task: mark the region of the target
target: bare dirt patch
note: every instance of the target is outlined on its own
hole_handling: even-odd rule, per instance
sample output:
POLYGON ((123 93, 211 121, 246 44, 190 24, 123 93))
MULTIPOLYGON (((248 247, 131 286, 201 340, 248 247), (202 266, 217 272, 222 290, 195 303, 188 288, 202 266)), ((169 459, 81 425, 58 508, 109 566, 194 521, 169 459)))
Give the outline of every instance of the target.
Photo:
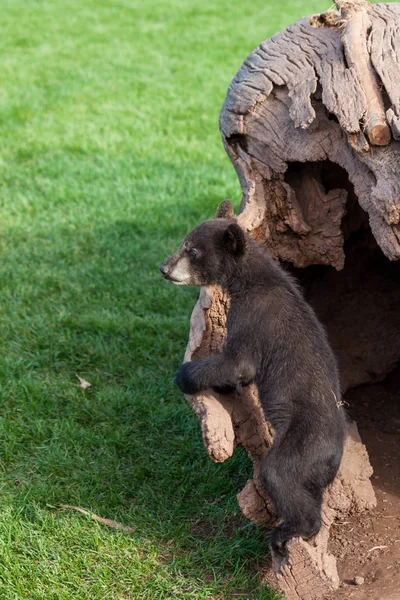
POLYGON ((377 508, 368 513, 348 519, 332 527, 331 550, 338 559, 339 576, 342 582, 340 589, 329 598, 336 600, 400 600, 400 369, 398 369, 381 384, 365 386, 353 390, 346 395, 349 413, 357 422, 362 440, 366 444, 374 471, 372 479, 378 502, 377 508), (357 580, 361 585, 355 583, 356 578, 362 578, 357 580))

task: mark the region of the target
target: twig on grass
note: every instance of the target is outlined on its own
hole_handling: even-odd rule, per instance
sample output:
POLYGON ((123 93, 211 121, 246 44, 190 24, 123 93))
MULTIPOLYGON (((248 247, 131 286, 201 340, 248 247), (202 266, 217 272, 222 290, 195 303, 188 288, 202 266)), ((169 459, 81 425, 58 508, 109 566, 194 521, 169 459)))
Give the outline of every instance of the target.
POLYGON ((71 505, 67 505, 61 504, 59 508, 65 509, 69 509, 83 514, 89 516, 94 520, 113 529, 122 530, 130 533, 135 531, 136 528, 124 525, 120 523, 113 520, 107 518, 103 518, 93 513, 86 509, 79 507, 71 505))

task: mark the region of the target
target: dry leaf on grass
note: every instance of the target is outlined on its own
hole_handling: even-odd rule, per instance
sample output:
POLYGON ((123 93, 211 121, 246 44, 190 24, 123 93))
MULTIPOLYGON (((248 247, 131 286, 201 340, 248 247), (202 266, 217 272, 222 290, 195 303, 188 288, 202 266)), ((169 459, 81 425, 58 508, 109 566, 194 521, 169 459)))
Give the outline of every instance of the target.
POLYGON ((76 375, 79 380, 80 384, 80 387, 85 390, 90 388, 93 385, 84 379, 77 375, 76 375))

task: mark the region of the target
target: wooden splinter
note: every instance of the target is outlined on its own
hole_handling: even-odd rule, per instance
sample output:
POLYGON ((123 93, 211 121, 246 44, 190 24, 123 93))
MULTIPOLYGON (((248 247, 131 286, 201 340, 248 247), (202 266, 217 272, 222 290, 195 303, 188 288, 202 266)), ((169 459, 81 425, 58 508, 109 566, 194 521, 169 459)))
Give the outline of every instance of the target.
POLYGON ((335 4, 340 11, 345 24, 342 36, 342 40, 348 67, 354 69, 365 95, 367 108, 363 119, 364 123, 364 130, 371 144, 381 146, 389 145, 391 138, 391 132, 386 119, 384 103, 375 72, 372 66, 367 44, 370 22, 368 11, 369 4, 362 0, 355 0, 350 2, 346 0, 336 0, 335 4))

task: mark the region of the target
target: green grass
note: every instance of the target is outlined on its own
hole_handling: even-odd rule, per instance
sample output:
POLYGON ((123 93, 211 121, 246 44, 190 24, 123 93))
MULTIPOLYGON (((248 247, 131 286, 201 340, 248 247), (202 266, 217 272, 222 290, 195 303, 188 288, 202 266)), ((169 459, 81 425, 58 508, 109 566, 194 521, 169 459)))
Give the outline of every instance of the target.
POLYGON ((223 465, 215 465, 206 457, 196 417, 174 385, 173 374, 183 357, 196 290, 175 288, 162 280, 157 268, 193 225, 213 215, 219 202, 227 196, 239 204, 240 186, 219 140, 218 115, 229 83, 248 53, 262 40, 299 17, 328 7, 319 0, 285 0, 280 3, 210 0, 11 0, 2 3, 0 110, 0 489, 0 600, 246 598, 272 600, 274 593, 259 584, 257 569, 268 553, 264 531, 243 521, 235 497, 252 471, 248 458, 239 451, 223 465), (77 505, 137 528, 133 534, 111 530, 79 514, 59 510, 60 503, 77 505), (81 390, 76 374, 90 381, 92 388, 81 390))

